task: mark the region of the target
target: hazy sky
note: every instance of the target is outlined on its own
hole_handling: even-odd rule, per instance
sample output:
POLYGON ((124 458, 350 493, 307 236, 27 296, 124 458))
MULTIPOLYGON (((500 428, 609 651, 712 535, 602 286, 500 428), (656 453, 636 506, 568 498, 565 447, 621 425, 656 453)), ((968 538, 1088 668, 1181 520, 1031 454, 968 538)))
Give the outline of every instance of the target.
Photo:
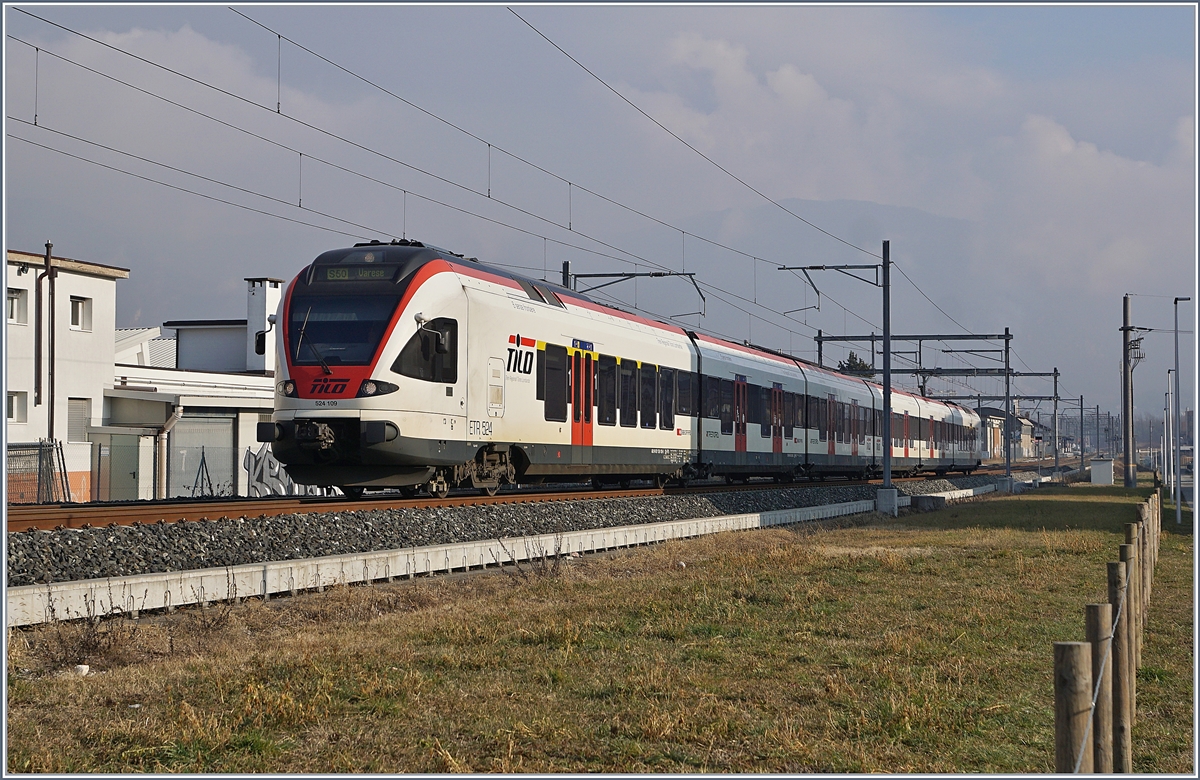
MULTIPOLYGON (((244 276, 291 277, 321 251, 366 239, 406 236, 557 281, 564 259, 578 272, 684 270, 697 273, 706 302, 682 279, 660 279, 614 284, 596 297, 708 331, 816 358, 812 335, 882 332, 879 289, 830 271, 812 274, 821 295, 779 265, 875 263, 884 238, 891 241, 894 333, 1013 333, 1017 371, 1062 371, 1060 392, 1115 411, 1119 405, 1121 295, 1132 292, 1135 325, 1172 328, 1172 296, 1196 295, 1195 7, 512 7, 533 29, 505 6, 237 6, 159 6, 67 6, 5 5, 5 237, 7 248, 38 252, 49 239, 58 255, 130 268, 130 279, 118 283, 118 325, 151 327, 169 319, 245 317, 244 276), (607 88, 606 83, 695 149, 690 149, 607 88)), ((1170 333, 1151 332, 1135 377, 1139 413, 1160 414, 1173 345, 1170 333)), ((993 354, 946 354, 968 344, 928 342, 921 357, 926 367, 996 366, 993 354)), ((1002 381, 933 380, 930 391, 1002 393, 1002 381)), ((1181 337, 1185 399, 1194 397, 1195 341, 1181 337)), ((1015 381, 1015 392, 1050 394, 1049 381, 1026 377, 1015 381)), ((1194 330, 1195 307, 1181 303, 1181 329, 1194 330)), ((844 359, 847 347, 829 345, 826 359, 844 359)))

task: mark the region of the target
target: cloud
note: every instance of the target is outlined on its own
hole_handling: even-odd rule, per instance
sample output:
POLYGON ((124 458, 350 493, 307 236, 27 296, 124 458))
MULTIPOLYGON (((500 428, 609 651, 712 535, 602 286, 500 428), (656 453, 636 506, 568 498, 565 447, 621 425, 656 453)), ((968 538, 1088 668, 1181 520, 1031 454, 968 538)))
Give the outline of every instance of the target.
MULTIPOLYGON (((1008 262, 1054 284, 1084 283, 1109 292, 1127 285, 1131 278, 1153 279, 1164 267, 1177 269, 1190 245, 1195 204, 1190 166, 1180 160, 1163 166, 1127 158, 1073 137, 1067 128, 1047 116, 1029 115, 1015 135, 996 139, 992 154, 985 156, 982 167, 992 191, 986 232, 1010 253, 1008 262)), ((1184 122, 1175 130, 1178 139, 1190 134, 1184 122)))

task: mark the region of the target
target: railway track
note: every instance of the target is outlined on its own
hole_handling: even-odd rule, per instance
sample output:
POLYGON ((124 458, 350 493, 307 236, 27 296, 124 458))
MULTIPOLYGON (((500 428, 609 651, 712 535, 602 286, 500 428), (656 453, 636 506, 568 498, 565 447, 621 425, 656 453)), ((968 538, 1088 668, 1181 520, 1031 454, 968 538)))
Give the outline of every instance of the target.
MULTIPOLYGON (((568 489, 552 486, 538 489, 524 488, 489 496, 466 492, 441 498, 428 497, 410 498, 387 494, 362 498, 282 496, 263 498, 240 497, 202 501, 157 501, 40 505, 9 505, 7 531, 78 529, 106 526, 213 520, 223 518, 254 518, 303 513, 323 513, 404 508, 439 508, 532 502, 573 501, 721 492, 732 490, 764 490, 826 485, 850 486, 877 483, 881 481, 839 480, 827 482, 752 482, 733 485, 717 484, 598 490, 588 488, 568 489)), ((912 477, 911 481, 922 481, 926 477, 912 477)), ((893 482, 908 481, 897 478, 893 482)))

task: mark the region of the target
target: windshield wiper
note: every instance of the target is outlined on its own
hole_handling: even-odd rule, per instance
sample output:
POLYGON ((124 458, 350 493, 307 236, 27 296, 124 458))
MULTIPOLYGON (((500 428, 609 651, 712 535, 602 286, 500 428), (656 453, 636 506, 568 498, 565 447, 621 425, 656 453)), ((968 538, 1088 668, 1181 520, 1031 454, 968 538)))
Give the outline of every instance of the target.
MULTIPOLYGON (((296 346, 295 360, 299 361, 299 357, 300 347, 303 342, 308 320, 311 314, 312 305, 310 305, 306 313, 305 318, 299 333, 296 346)), ((324 374, 328 375, 333 373, 323 357, 311 341, 309 344, 310 349, 317 358, 322 368, 324 374)))

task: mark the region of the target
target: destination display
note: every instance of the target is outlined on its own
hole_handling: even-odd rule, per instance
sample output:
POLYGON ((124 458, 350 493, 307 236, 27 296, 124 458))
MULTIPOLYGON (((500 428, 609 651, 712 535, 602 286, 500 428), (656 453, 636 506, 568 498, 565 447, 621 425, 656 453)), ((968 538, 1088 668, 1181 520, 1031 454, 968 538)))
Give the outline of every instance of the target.
POLYGON ((350 266, 325 268, 325 281, 374 281, 390 279, 395 272, 394 268, 350 266))

